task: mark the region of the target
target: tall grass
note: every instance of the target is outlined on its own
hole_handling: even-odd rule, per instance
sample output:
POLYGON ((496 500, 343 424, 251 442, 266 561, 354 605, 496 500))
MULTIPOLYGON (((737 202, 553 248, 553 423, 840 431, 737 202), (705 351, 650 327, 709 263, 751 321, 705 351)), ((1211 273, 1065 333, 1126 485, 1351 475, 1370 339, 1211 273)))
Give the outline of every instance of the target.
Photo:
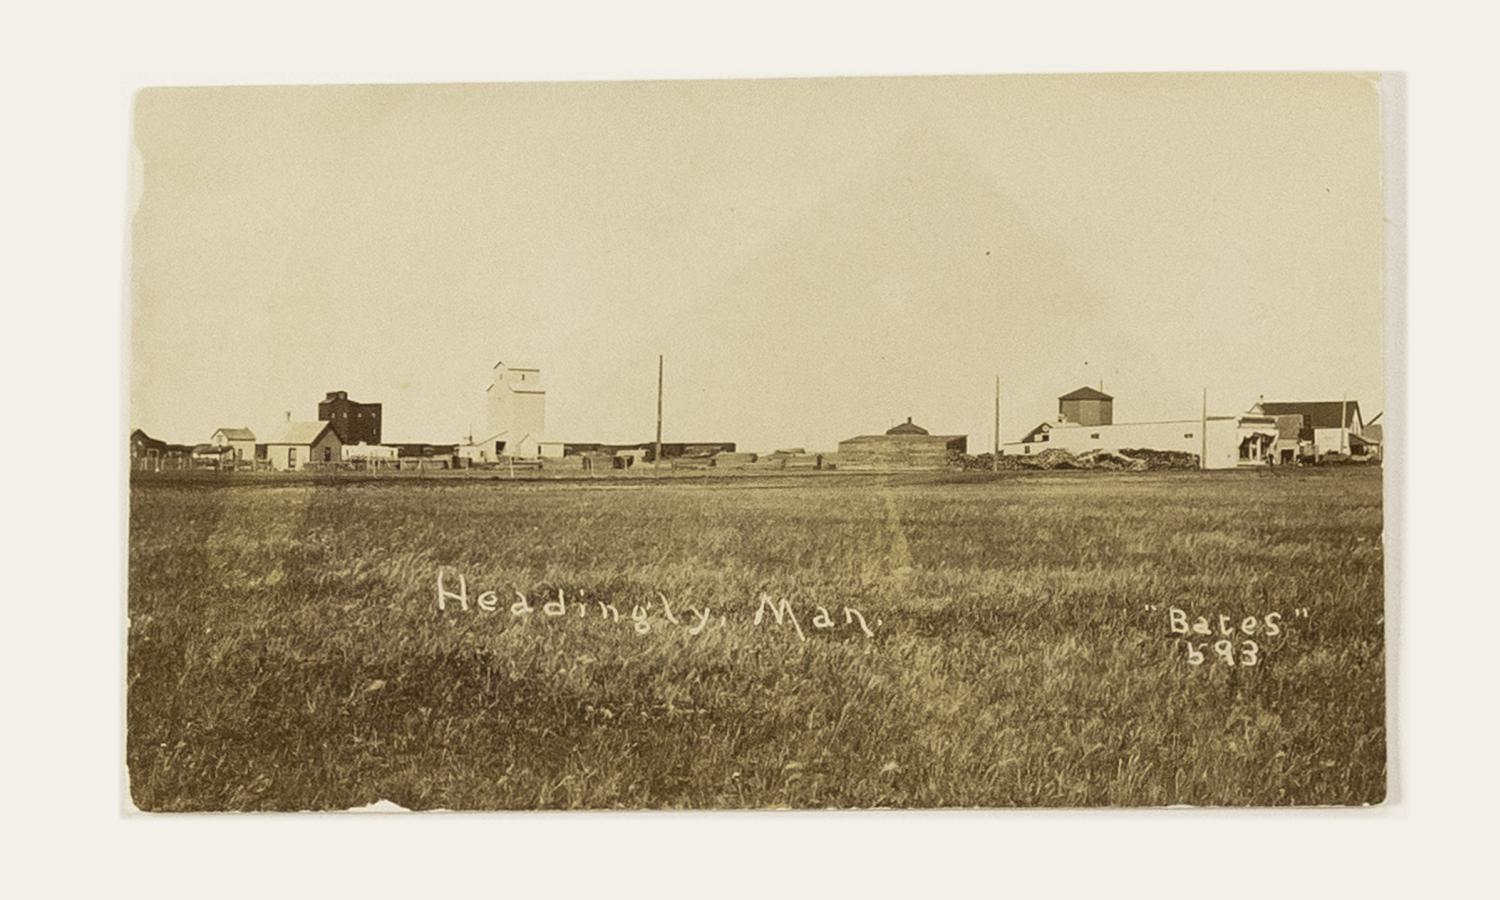
POLYGON ((522 483, 426 480, 222 483, 140 479, 130 493, 128 758, 134 802, 146 810, 331 809, 389 800, 411 808, 1014 806, 1363 803, 1380 801, 1385 789, 1381 512, 1378 471, 1346 470, 1285 473, 954 474, 711 481, 522 483), (1174 605, 1196 615, 1283 616, 1280 636, 1261 636, 1258 666, 1192 665, 1166 614, 1174 605), (538 604, 557 593, 616 605, 624 619, 509 613, 517 589, 538 604), (437 604, 437 573, 465 576, 471 610, 437 604), (663 596, 683 620, 689 607, 712 609, 711 623, 696 636, 664 619, 663 596), (806 637, 755 612, 760 595, 790 604, 806 637), (629 609, 650 602, 648 634, 630 627, 629 609), (846 604, 866 616, 874 637, 844 622, 846 604), (494 613, 471 603, 486 588, 500 595, 494 613), (819 605, 839 627, 810 627, 819 605))

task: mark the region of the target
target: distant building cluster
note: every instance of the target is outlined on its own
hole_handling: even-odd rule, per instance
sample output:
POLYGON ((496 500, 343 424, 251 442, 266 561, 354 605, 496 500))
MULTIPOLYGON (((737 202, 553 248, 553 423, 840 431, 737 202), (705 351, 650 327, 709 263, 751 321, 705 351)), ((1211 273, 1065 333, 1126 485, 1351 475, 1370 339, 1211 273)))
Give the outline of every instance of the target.
POLYGON ((1133 449, 1187 453, 1200 457, 1203 468, 1215 469, 1323 461, 1330 458, 1378 459, 1381 451, 1379 432, 1368 433, 1357 401, 1267 402, 1263 398, 1244 414, 1142 422, 1114 423, 1113 397, 1099 390, 1083 387, 1059 397, 1057 420, 1040 423, 1019 440, 1003 445, 1001 453, 1031 455, 1050 449, 1065 450, 1076 455, 1093 451, 1123 452, 1133 449))
POLYGON ((249 427, 222 427, 215 430, 207 442, 194 445, 169 444, 136 429, 129 438, 132 469, 150 471, 197 468, 224 470, 263 469, 277 471, 298 471, 314 466, 332 466, 355 460, 385 459, 394 461, 400 456, 397 448, 381 445, 381 404, 352 402, 344 391, 332 391, 317 405, 317 421, 293 421, 288 412, 286 425, 262 442, 249 427))
MULTIPOLYGON (((538 366, 498 362, 493 366, 485 395, 485 433, 453 442, 383 442, 382 404, 352 400, 346 391, 329 391, 317 405, 317 420, 294 421, 288 412, 285 425, 261 439, 249 427, 221 427, 201 444, 170 444, 136 428, 129 438, 132 470, 155 471, 186 469, 296 471, 345 468, 367 470, 400 469, 570 466, 580 468, 628 468, 639 462, 655 462, 656 442, 609 444, 594 442, 565 442, 549 438, 546 429, 546 392, 538 366)), ((661 442, 662 461, 685 466, 699 465, 721 454, 734 455, 734 442, 661 442)))
MULTIPOLYGON (((143 471, 186 469, 297 471, 326 469, 529 468, 628 469, 642 463, 662 463, 674 468, 806 469, 878 470, 946 468, 968 453, 967 435, 933 434, 909 418, 882 433, 857 435, 840 441, 836 453, 818 453, 795 447, 764 454, 738 452, 734 442, 564 442, 547 436, 546 391, 538 366, 500 362, 494 364, 484 398, 486 426, 483 435, 451 443, 383 443, 382 404, 352 400, 345 391, 329 391, 317 405, 317 420, 287 422, 263 440, 246 427, 220 427, 200 444, 170 444, 136 429, 130 436, 131 468, 143 471)), ((1090 386, 1058 396, 1058 415, 999 448, 1002 455, 1032 456, 1059 449, 1074 455, 1102 452, 1122 454, 1132 450, 1190 454, 1208 469, 1321 462, 1329 459, 1378 460, 1383 437, 1378 415, 1366 424, 1356 401, 1259 401, 1246 413, 1141 422, 1115 422, 1114 397, 1090 386)))

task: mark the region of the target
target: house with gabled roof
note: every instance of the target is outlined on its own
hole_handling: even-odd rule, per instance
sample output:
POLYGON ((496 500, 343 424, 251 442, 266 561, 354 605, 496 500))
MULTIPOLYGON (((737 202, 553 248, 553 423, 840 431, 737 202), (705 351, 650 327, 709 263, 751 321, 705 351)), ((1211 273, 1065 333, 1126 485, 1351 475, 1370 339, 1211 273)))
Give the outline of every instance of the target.
POLYGON ((244 427, 221 427, 214 432, 208 443, 213 447, 221 451, 228 450, 235 465, 250 465, 255 458, 256 438, 252 430, 244 427))
POLYGON ((1310 447, 1312 456, 1319 458, 1332 454, 1359 457, 1379 456, 1379 444, 1364 435, 1364 425, 1357 400, 1308 401, 1285 402, 1279 401, 1266 401, 1262 398, 1250 410, 1251 414, 1274 416, 1300 415, 1302 419, 1299 440, 1310 447))
POLYGON ((313 421, 308 422, 290 422, 278 438, 267 442, 265 446, 265 457, 271 468, 281 471, 298 471, 307 467, 309 463, 318 464, 341 462, 343 442, 330 421, 313 421))

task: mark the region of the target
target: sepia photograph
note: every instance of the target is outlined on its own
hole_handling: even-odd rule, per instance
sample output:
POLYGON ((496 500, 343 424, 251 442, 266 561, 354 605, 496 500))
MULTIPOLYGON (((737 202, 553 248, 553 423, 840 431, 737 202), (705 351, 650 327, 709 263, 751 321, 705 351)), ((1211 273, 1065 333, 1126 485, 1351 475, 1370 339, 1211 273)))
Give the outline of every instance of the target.
POLYGON ((256 811, 801 810, 1372 806, 1388 798, 1386 478, 1403 408, 1387 398, 1389 129, 1400 104, 1378 72, 1138 73, 143 88, 131 111, 124 415, 115 463, 125 471, 124 759, 130 805, 144 813, 256 811))

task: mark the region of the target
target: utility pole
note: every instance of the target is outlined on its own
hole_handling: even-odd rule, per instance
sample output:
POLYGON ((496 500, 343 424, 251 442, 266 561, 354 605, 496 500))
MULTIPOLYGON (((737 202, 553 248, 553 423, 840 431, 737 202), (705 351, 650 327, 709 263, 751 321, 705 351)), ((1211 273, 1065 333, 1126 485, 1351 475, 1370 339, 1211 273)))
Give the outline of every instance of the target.
POLYGON ((1340 450, 1340 454, 1344 456, 1348 456, 1347 439, 1347 390, 1341 401, 1341 408, 1340 429, 1341 433, 1340 450))
POLYGON ((992 471, 997 473, 999 467, 998 460, 1001 445, 1000 432, 1000 380, 998 374, 995 379, 994 418, 994 443, 992 457, 992 471))
POLYGON ((1200 469, 1207 470, 1207 406, 1208 392, 1206 386, 1203 390, 1202 409, 1200 423, 1200 469))
POLYGON ((662 451, 662 407, 663 385, 664 356, 659 354, 658 363, 658 383, 657 406, 656 433, 653 464, 655 470, 659 470, 662 451))

